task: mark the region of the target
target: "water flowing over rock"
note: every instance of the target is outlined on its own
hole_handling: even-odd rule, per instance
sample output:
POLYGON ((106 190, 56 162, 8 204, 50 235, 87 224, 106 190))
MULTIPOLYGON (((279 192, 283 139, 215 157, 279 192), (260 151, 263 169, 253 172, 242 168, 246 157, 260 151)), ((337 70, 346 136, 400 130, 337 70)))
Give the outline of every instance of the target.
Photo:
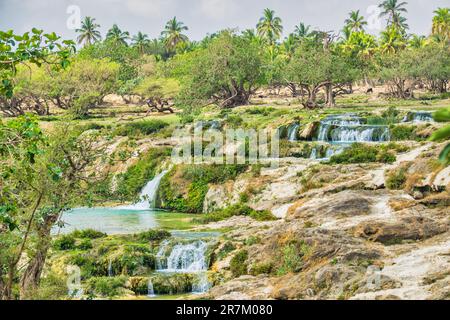
POLYGON ((364 119, 354 115, 341 115, 339 116, 330 116, 321 121, 318 133, 317 140, 319 141, 340 143, 357 142, 384 142, 390 140, 390 134, 388 126, 366 125, 364 123, 364 119))
POLYGON ((405 117, 403 120, 403 122, 411 122, 415 123, 430 122, 434 122, 434 120, 431 112, 425 111, 417 111, 413 112, 409 112, 405 117))
POLYGON ((164 169, 159 175, 155 176, 152 180, 148 182, 146 186, 143 188, 139 197, 140 201, 134 205, 117 207, 117 209, 138 210, 147 210, 155 208, 155 205, 157 193, 161 180, 168 171, 164 169))
POLYGON ((193 284, 192 289, 192 293, 203 293, 209 290, 211 286, 208 280, 207 274, 208 266, 207 255, 208 243, 202 240, 198 240, 187 243, 177 243, 173 245, 170 240, 166 240, 161 245, 156 257, 157 272, 174 273, 190 273, 195 274, 196 279, 193 284))
POLYGON ((288 128, 288 140, 292 142, 294 142, 298 140, 297 135, 298 137, 298 132, 300 125, 301 124, 295 123, 293 124, 291 124, 288 128))

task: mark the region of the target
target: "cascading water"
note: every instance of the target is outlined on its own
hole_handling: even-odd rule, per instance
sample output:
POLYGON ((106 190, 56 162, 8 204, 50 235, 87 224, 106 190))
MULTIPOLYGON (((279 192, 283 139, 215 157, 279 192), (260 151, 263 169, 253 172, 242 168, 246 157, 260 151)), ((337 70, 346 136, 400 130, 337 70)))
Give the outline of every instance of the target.
POLYGON ((294 142, 297 141, 297 136, 298 130, 300 126, 300 124, 296 123, 291 125, 288 128, 288 141, 294 142))
POLYGON ((207 291, 211 286, 208 280, 207 273, 208 265, 206 256, 206 252, 209 244, 201 240, 195 240, 197 241, 186 243, 177 243, 171 247, 170 241, 164 241, 161 245, 156 257, 157 272, 176 273, 191 273, 195 275, 195 281, 193 284, 192 293, 202 293, 207 291))
POLYGON ((385 126, 364 125, 364 119, 351 114, 346 114, 346 115, 330 116, 322 120, 320 124, 317 140, 325 142, 343 143, 354 142, 370 142, 375 141, 379 142, 390 141, 389 127, 385 126))
POLYGON ((431 112, 425 111, 416 111, 412 112, 409 112, 405 117, 403 120, 403 122, 411 122, 415 123, 430 122, 434 122, 434 120, 431 112))
POLYGON ((146 186, 143 188, 139 197, 140 201, 134 205, 117 207, 117 209, 137 210, 141 211, 144 210, 148 210, 154 208, 156 200, 157 193, 161 180, 168 171, 169 170, 163 170, 159 175, 155 176, 152 180, 148 182, 146 186))
POLYGON ((149 279, 148 282, 148 292, 147 296, 151 298, 153 297, 157 297, 156 296, 154 292, 154 289, 153 284, 151 279, 149 279))

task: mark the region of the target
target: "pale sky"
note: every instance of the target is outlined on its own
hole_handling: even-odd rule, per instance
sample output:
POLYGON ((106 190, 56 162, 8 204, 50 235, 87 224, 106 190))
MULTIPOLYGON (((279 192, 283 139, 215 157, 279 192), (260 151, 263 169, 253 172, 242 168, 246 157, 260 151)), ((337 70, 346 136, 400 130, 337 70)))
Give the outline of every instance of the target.
MULTIPOLYGON (((370 25, 369 32, 375 34, 379 33, 375 9, 380 0, 218 0, 0 0, 0 30, 12 29, 18 33, 22 33, 29 30, 33 27, 37 27, 48 32, 53 31, 67 39, 74 39, 76 35, 73 29, 76 24, 78 10, 81 17, 88 16, 95 17, 97 23, 101 25, 102 36, 113 23, 117 23, 121 29, 129 31, 132 35, 140 31, 148 34, 151 38, 158 37, 166 22, 175 15, 190 28, 186 33, 191 39, 198 40, 210 33, 227 28, 235 28, 242 30, 254 27, 261 16, 264 8, 271 8, 282 18, 284 27, 284 36, 290 33, 299 22, 303 22, 321 30, 340 30, 350 11, 359 9, 370 25)), ((409 0, 407 6, 408 11, 406 15, 411 32, 426 35, 430 33, 433 13, 438 7, 450 7, 450 0, 409 0)), ((383 20, 380 26, 386 25, 383 20)))

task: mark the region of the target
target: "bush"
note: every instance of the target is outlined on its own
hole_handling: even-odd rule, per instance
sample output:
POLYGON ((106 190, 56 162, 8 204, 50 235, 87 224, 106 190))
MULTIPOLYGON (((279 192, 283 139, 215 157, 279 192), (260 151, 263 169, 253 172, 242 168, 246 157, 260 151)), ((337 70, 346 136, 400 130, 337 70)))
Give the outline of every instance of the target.
POLYGON ((126 277, 100 277, 96 278, 92 278, 87 281, 86 288, 86 293, 92 295, 96 296, 109 297, 113 297, 119 295, 122 290, 125 286, 126 282, 126 277))
POLYGON ((102 238, 107 236, 107 234, 93 229, 86 229, 84 230, 77 230, 71 233, 72 236, 76 238, 85 239, 95 239, 102 238))
POLYGON ((407 172, 407 168, 405 167, 401 167, 397 170, 393 170, 388 173, 386 180, 386 186, 388 189, 395 190, 399 190, 404 189, 407 178, 406 174, 407 172))
POLYGON ((416 135, 414 126, 400 125, 399 125, 395 126, 390 129, 391 135, 391 140, 395 141, 410 140, 417 140, 420 138, 416 135))
POLYGON ((125 136, 129 136, 148 135, 159 132, 159 131, 168 126, 168 123, 160 120, 143 120, 145 121, 132 122, 119 126, 114 130, 114 135, 125 136))
POLYGON ((200 218, 196 219, 197 222, 202 223, 206 223, 215 222, 227 219, 233 216, 249 216, 254 219, 260 221, 265 221, 276 220, 276 216, 273 216, 271 212, 266 210, 260 211, 255 210, 248 206, 243 204, 239 203, 226 208, 221 210, 216 211, 211 213, 205 214, 200 218))
POLYGON ((310 253, 310 247, 306 243, 302 242, 298 243, 294 242, 286 245, 283 248, 282 246, 281 255, 282 266, 278 269, 277 274, 279 275, 283 275, 291 272, 296 273, 300 271, 303 266, 303 257, 310 253))
POLYGON ((393 148, 391 144, 383 146, 378 146, 368 145, 360 143, 353 143, 349 148, 345 149, 342 153, 334 155, 330 158, 329 163, 332 164, 339 164, 362 163, 378 162, 387 163, 392 163, 396 160, 396 156, 392 152, 390 149, 393 148))
POLYGON ((156 230, 152 229, 138 234, 134 236, 140 241, 146 242, 155 241, 160 241, 165 239, 171 237, 171 233, 165 230, 156 230))
POLYGON ((239 250, 233 257, 230 262, 230 269, 234 277, 238 277, 247 274, 247 264, 248 252, 245 250, 239 250))
POLYGON ((83 250, 89 250, 93 248, 92 241, 89 239, 84 239, 77 247, 78 249, 83 250))
POLYGON ((72 236, 74 235, 63 235, 58 238, 59 239, 54 240, 53 247, 57 250, 65 251, 66 250, 74 250, 76 247, 75 242, 76 242, 74 237, 72 236))
POLYGON ((259 263, 261 264, 256 264, 251 267, 251 274, 255 276, 259 275, 260 274, 271 274, 273 268, 273 264, 271 263, 259 263))

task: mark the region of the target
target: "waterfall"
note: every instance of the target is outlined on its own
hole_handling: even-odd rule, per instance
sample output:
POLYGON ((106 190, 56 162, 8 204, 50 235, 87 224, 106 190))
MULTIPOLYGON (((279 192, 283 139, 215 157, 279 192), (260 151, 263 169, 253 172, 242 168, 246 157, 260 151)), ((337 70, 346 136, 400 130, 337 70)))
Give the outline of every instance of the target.
POLYGON ((108 277, 113 277, 112 263, 112 259, 110 257, 108 265, 108 277))
POLYGON ((211 287, 207 276, 208 264, 206 256, 206 252, 208 248, 208 244, 200 239, 193 242, 185 243, 178 243, 171 247, 170 246, 170 242, 167 240, 162 242, 159 250, 156 256, 156 260, 157 272, 180 273, 191 273, 195 275, 195 281, 192 288, 192 293, 202 293, 207 291, 211 287), (170 247, 170 253, 168 252, 170 247))
POLYGON ((207 243, 203 241, 200 240, 186 244, 179 243, 172 247, 170 254, 166 257, 166 252, 169 244, 162 244, 162 245, 156 256, 158 261, 157 260, 158 271, 169 272, 177 272, 186 273, 202 271, 207 271, 207 266, 206 257, 207 243))
POLYGON ((332 142, 370 142, 375 141, 379 142, 390 141, 390 134, 388 126, 362 126, 339 126, 331 130, 330 134, 332 142))
POLYGON ((149 279, 148 282, 148 292, 147 296, 150 297, 156 297, 155 292, 154 294, 154 289, 153 284, 151 279, 149 279))
POLYGON ((409 112, 405 117, 402 122, 411 122, 415 123, 430 122, 434 122, 434 120, 431 112, 425 111, 416 111, 414 112, 409 112))
POLYGON ((157 193, 161 180, 168 171, 169 170, 164 170, 145 185, 141 192, 139 197, 140 201, 134 205, 117 207, 117 209, 137 210, 145 210, 154 209, 155 205, 157 193))
POLYGON ((347 114, 345 115, 329 116, 321 121, 317 140, 319 141, 340 143, 351 142, 367 142, 376 141, 381 142, 390 140, 390 135, 389 128, 386 126, 364 125, 364 119, 351 114, 347 114))
POLYGON ((300 124, 296 123, 298 124, 293 124, 288 127, 288 141, 294 142, 297 141, 297 136, 298 130, 300 126, 300 124))

